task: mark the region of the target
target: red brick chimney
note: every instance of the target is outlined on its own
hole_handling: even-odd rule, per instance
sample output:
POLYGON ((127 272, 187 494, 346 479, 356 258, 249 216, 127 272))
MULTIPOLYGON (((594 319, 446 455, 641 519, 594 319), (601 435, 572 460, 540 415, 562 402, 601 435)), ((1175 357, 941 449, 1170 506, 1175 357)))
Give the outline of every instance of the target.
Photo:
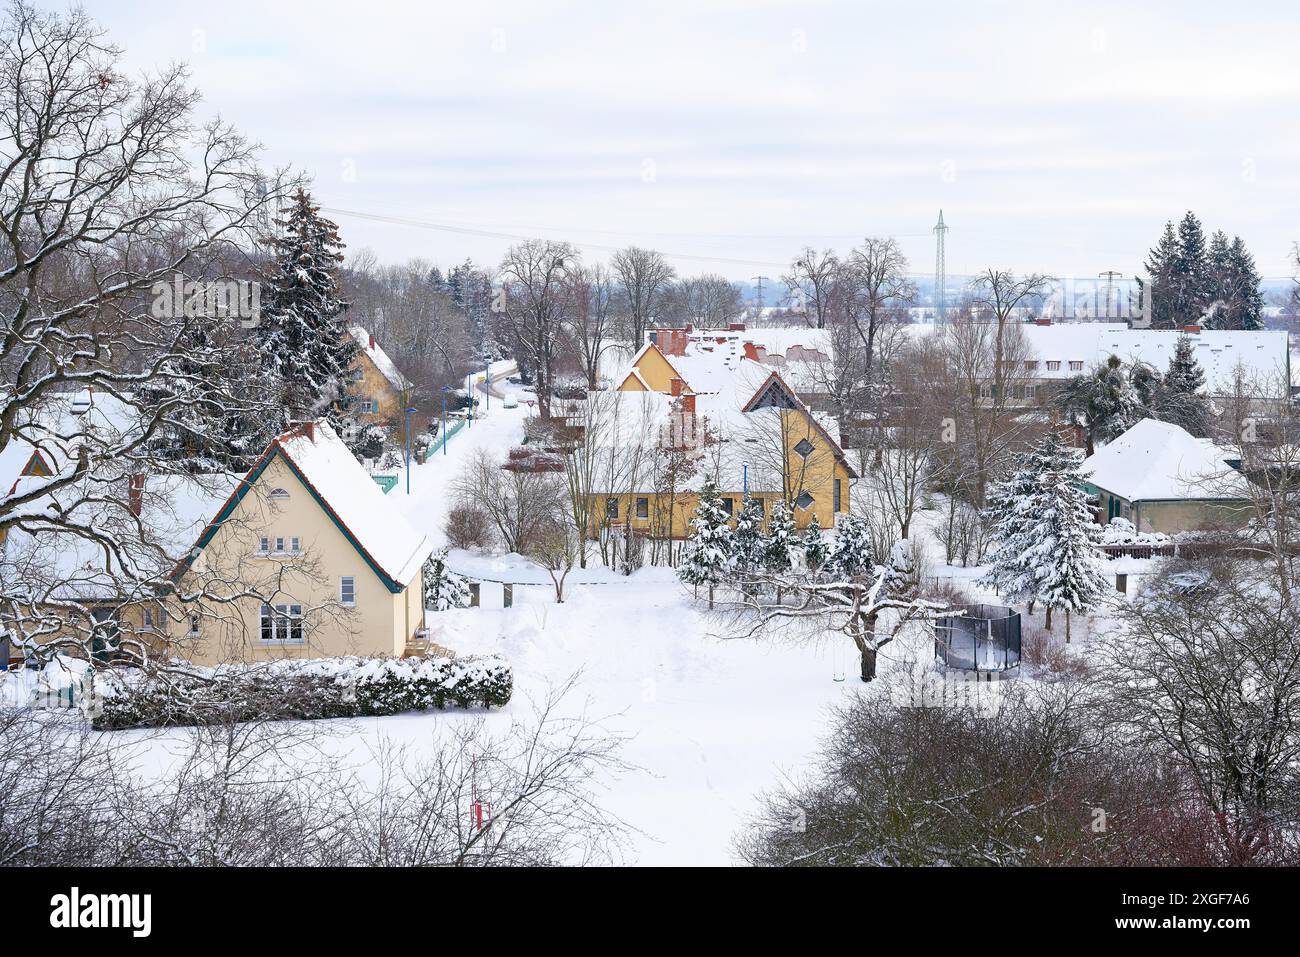
POLYGON ((1186 324, 1183 328, 1184 333, 1191 334, 1198 334, 1202 331, 1202 327, 1198 324, 1186 324))
POLYGON ((1034 321, 1037 326, 1051 326, 1052 322, 1051 318, 1050 317, 1046 318, 1039 318, 1034 321))
POLYGON ((762 361, 756 347, 752 342, 746 341, 743 345, 743 357, 755 361, 762 361))
POLYGON ((376 347, 375 336, 372 331, 369 335, 369 350, 374 351, 376 347))
POLYGON ((681 407, 682 413, 694 414, 696 411, 695 394, 690 393, 680 396, 681 407))
POLYGON ((682 379, 675 377, 671 379, 670 385, 671 395, 674 397, 679 397, 682 395, 684 383, 682 379))
POLYGON ((315 421, 310 420, 304 422, 302 425, 302 432, 308 440, 314 443, 315 437, 315 421))
POLYGON ((737 332, 746 331, 746 324, 743 322, 731 322, 728 327, 728 331, 737 332))
POLYGON ((128 476, 128 506, 130 510, 136 517, 140 517, 142 513, 143 497, 145 482, 145 475, 136 473, 128 476))

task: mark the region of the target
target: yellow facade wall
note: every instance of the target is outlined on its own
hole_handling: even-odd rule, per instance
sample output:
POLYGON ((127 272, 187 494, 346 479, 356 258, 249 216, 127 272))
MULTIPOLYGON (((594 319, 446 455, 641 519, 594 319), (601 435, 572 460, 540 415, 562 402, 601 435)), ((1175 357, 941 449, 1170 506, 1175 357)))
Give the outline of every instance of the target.
POLYGON ((417 629, 423 626, 421 573, 400 594, 391 592, 280 456, 274 458, 180 581, 180 590, 204 591, 231 597, 229 601, 203 600, 194 604, 172 601, 170 609, 174 618, 199 611, 199 634, 192 637, 187 628, 172 621, 168 626, 173 653, 199 664, 295 657, 326 657, 346 654, 400 656, 417 629), (240 590, 268 595, 271 605, 301 605, 303 616, 302 642, 261 640, 261 600, 255 596, 238 596, 240 590), (356 603, 349 607, 340 603, 342 576, 353 577, 356 603), (270 537, 273 552, 276 537, 284 539, 285 554, 261 554, 260 537, 270 537), (285 489, 288 498, 272 499, 272 489, 285 489), (289 553, 292 537, 300 539, 298 553, 289 553))
MULTIPOLYGON (((634 365, 651 391, 667 394, 671 394, 673 378, 681 378, 679 374, 657 348, 651 347, 644 350, 634 365)), ((629 374, 620 386, 620 391, 644 391, 644 387, 637 381, 636 377, 629 374)))

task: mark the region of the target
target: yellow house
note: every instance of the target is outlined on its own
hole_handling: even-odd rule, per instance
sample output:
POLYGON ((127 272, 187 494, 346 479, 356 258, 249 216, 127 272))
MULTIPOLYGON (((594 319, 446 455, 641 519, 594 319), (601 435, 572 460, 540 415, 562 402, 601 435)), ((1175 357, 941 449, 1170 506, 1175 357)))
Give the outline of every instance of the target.
POLYGON ((413 385, 398 369, 377 341, 374 335, 361 326, 354 326, 349 329, 359 348, 355 370, 357 378, 351 389, 353 399, 350 417, 355 427, 394 421, 410 403, 413 396, 413 385))
POLYGON ((233 491, 171 575, 174 586, 163 621, 170 631, 167 642, 171 653, 201 664, 287 657, 321 657, 347 654, 399 656, 423 644, 424 624, 422 569, 433 545, 407 524, 332 429, 324 423, 308 423, 276 439, 233 491))
POLYGON ((711 476, 722 491, 724 507, 737 514, 746 498, 759 501, 766 517, 778 501, 790 505, 797 527, 806 527, 815 515, 821 527, 832 528, 838 515, 849 512, 851 481, 857 478, 836 437, 834 422, 811 411, 779 373, 749 358, 666 355, 653 343, 639 350, 617 388, 622 400, 620 435, 603 454, 609 465, 596 470, 597 493, 591 506, 593 532, 615 526, 658 537, 681 539, 688 536, 702 481, 711 476))

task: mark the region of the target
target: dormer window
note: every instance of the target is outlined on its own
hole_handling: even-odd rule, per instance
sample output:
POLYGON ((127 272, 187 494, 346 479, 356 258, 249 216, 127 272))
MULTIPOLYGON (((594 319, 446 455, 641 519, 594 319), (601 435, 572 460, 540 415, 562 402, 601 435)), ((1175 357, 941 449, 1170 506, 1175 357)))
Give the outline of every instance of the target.
POLYGON ((1048 360, 1046 366, 1048 371, 1058 371, 1060 368, 1060 360, 1048 360))

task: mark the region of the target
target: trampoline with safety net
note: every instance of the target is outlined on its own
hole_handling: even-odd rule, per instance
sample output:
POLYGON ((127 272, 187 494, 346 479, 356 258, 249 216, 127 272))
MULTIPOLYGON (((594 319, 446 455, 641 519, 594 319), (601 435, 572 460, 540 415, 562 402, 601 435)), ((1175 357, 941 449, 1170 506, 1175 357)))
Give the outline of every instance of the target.
POLYGON ((1020 614, 1009 607, 981 604, 971 604, 952 608, 965 613, 940 617, 934 621, 936 659, 947 668, 974 672, 1005 672, 1019 668, 1021 656, 1021 627, 1020 614))

